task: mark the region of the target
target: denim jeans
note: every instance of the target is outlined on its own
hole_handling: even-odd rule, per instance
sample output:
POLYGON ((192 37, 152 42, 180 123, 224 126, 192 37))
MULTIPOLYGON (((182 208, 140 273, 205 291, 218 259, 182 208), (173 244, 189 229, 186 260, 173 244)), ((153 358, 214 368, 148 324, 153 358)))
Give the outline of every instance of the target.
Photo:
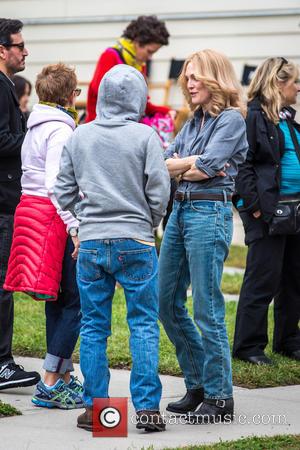
POLYGON ((56 301, 49 301, 45 303, 47 352, 43 367, 46 371, 64 374, 65 373, 74 370, 71 357, 78 339, 80 328, 81 317, 79 292, 76 281, 76 261, 70 256, 74 250, 74 246, 70 236, 67 241, 63 262, 60 292, 56 301))
POLYGON ((217 399, 224 399, 232 397, 232 379, 230 351, 225 324, 225 309, 224 300, 220 287, 224 261, 227 256, 229 247, 232 237, 232 217, 231 202, 213 201, 200 200, 179 202, 175 200, 173 211, 169 219, 164 235, 160 253, 159 272, 160 317, 169 338, 175 347, 179 364, 184 375, 187 389, 194 389, 203 386, 206 398, 217 399), (194 322, 189 315, 186 308, 187 290, 191 281, 192 287, 194 322))
POLYGON ((12 240, 13 230, 13 215, 4 214, 0 214, 0 366, 13 361, 12 350, 13 323, 14 317, 14 308, 12 292, 7 291, 3 289, 3 286, 7 270, 8 262, 12 240))
POLYGON ((116 280, 122 285, 125 293, 127 308, 127 319, 130 332, 130 349, 132 357, 132 368, 130 382, 130 387, 133 404, 136 410, 158 410, 161 396, 161 385, 158 374, 159 333, 158 320, 158 297, 157 256, 155 247, 148 246, 131 239, 95 240, 83 241, 80 246, 77 270, 77 276, 82 308, 82 320, 80 354, 81 369, 84 377, 84 394, 83 398, 87 406, 92 406, 93 398, 107 398, 110 375, 106 353, 107 345, 107 339, 111 333, 111 321, 112 303, 116 280))

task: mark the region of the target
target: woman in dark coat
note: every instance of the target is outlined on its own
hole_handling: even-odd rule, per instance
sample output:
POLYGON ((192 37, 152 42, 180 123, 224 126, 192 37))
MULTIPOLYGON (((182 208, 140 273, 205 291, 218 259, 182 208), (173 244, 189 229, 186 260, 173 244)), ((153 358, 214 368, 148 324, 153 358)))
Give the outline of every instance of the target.
POLYGON ((248 247, 247 264, 238 307, 233 352, 234 357, 256 364, 269 364, 273 362, 263 353, 268 342, 267 327, 268 306, 274 297, 274 327, 273 350, 300 361, 300 333, 298 324, 300 313, 300 235, 269 235, 269 225, 279 200, 290 199, 300 202, 300 163, 289 127, 293 128, 296 139, 300 142, 300 126, 294 121, 295 111, 289 106, 295 104, 299 87, 299 72, 297 66, 283 57, 268 59, 258 68, 250 85, 248 96, 247 134, 249 145, 247 159, 240 168, 236 181, 237 197, 236 202, 245 230, 245 242, 248 247))

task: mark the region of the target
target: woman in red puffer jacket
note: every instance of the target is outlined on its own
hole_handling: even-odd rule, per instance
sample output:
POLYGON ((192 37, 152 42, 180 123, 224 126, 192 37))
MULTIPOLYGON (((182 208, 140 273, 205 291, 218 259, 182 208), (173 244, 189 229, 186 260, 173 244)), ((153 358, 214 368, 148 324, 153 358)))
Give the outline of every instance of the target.
POLYGON ((71 135, 76 126, 77 116, 74 107, 76 97, 79 92, 77 88, 77 80, 74 70, 62 64, 46 66, 37 77, 36 90, 40 101, 33 109, 28 121, 28 130, 21 151, 23 175, 21 179, 22 189, 22 196, 15 215, 13 240, 5 284, 5 290, 25 292, 36 300, 45 300, 47 352, 43 367, 46 370, 44 380, 38 383, 32 402, 38 406, 67 409, 83 407, 81 395, 82 387, 78 380, 70 374, 74 369, 71 358, 78 338, 80 327, 80 300, 76 280, 76 260, 79 242, 76 233, 78 222, 70 213, 61 211, 53 193, 54 186, 59 169, 60 157, 64 144, 71 135))

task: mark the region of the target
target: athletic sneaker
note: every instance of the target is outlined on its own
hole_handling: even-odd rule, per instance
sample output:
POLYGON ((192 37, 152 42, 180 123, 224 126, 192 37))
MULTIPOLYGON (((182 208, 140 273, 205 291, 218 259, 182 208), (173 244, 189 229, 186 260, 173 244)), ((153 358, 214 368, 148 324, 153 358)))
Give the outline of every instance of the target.
POLYGON ((30 372, 25 371, 23 366, 18 365, 13 362, 0 366, 0 390, 18 387, 23 387, 30 386, 34 385, 38 383, 40 379, 40 374, 34 371, 30 372))
POLYGON ((72 375, 71 374, 70 381, 67 386, 68 386, 69 390, 70 389, 77 394, 81 396, 83 393, 84 389, 82 384, 78 378, 72 375))
POLYGON ((70 389, 66 383, 60 378, 53 386, 49 387, 47 386, 41 381, 37 384, 36 389, 32 401, 36 406, 51 408, 72 409, 83 408, 84 406, 81 396, 76 393, 70 389))

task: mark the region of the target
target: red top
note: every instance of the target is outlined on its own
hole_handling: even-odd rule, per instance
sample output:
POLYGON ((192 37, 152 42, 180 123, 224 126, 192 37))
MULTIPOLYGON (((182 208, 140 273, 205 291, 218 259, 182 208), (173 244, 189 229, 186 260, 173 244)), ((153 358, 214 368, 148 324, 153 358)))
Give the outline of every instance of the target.
MULTIPOLYGON (((98 61, 92 81, 89 85, 88 92, 86 114, 86 118, 85 123, 89 122, 95 119, 96 115, 96 107, 98 91, 99 86, 102 79, 106 72, 111 69, 115 65, 124 63, 116 50, 112 48, 108 48, 103 52, 98 61)), ((150 116, 159 113, 166 114, 171 110, 168 107, 155 105, 150 102, 148 96, 147 106, 146 104, 145 114, 150 116)), ((146 78, 146 67, 144 64, 142 72, 146 78)))

